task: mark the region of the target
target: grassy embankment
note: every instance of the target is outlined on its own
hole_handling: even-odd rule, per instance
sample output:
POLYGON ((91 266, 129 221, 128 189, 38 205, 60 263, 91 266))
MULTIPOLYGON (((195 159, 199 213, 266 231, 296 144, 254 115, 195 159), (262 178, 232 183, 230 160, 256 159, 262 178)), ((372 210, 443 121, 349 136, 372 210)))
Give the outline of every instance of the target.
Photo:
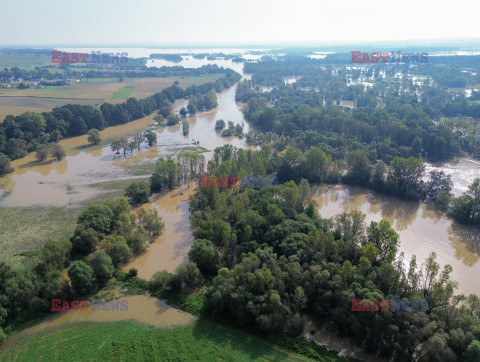
MULTIPOLYGON (((305 356, 280 348, 273 343, 234 328, 226 327, 202 319, 190 326, 162 329, 158 329, 127 321, 112 323, 76 324, 64 326, 27 336, 17 341, 9 341, 1 356, 0 361, 24 360, 71 360, 88 361, 92 360, 149 361, 161 361, 170 360, 181 361, 204 360, 230 360, 234 361, 257 360, 273 360, 277 361, 296 360, 309 360, 305 356)), ((335 361, 340 360, 333 354, 327 354, 318 358, 323 361, 335 361)))

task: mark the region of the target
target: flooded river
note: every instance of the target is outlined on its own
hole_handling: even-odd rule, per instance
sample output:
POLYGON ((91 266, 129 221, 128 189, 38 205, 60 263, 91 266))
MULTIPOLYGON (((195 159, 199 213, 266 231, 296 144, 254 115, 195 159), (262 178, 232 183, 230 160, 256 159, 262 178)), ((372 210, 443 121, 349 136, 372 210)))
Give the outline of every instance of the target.
MULTIPOLYGON (((141 150, 125 157, 115 155, 108 146, 90 148, 85 135, 60 141, 68 156, 60 162, 48 161, 37 164, 33 154, 13 162, 14 173, 0 179, 0 207, 73 206, 108 191, 99 184, 117 180, 126 180, 147 175, 132 174, 131 167, 147 162, 152 162, 160 156, 175 155, 183 151, 202 150, 207 160, 211 158, 214 148, 227 144, 242 148, 247 148, 246 140, 232 137, 224 138, 214 130, 215 121, 221 119, 244 125, 244 132, 248 132, 249 127, 241 112, 241 104, 235 102, 236 85, 218 94, 218 107, 208 112, 201 112, 186 119, 190 124, 188 136, 184 136, 181 124, 171 127, 155 126, 152 115, 124 125, 109 128, 101 132, 103 140, 117 135, 130 134, 150 128, 158 134, 158 145, 150 148, 143 145, 141 150)), ((335 185, 313 187, 314 200, 322 217, 332 217, 341 212, 357 209, 366 214, 367 225, 370 221, 388 220, 400 235, 399 252, 404 252, 407 260, 416 255, 418 264, 422 264, 432 251, 437 252, 437 260, 441 265, 450 264, 453 268, 452 279, 459 282, 458 293, 480 293, 480 281, 473 276, 479 275, 480 233, 475 229, 455 224, 444 215, 422 204, 396 199, 361 188, 335 185)), ((152 202, 141 207, 156 209, 166 225, 161 236, 154 241, 146 252, 124 266, 124 270, 136 267, 139 277, 149 280, 155 272, 165 269, 172 272, 188 259, 188 252, 194 240, 190 227, 188 207, 188 198, 195 191, 193 184, 155 197, 152 202)), ((31 328, 30 331, 37 331, 64 323, 78 321, 106 321, 130 319, 157 326, 165 326, 190 323, 193 317, 167 306, 157 299, 144 296, 128 297, 129 302, 129 312, 70 312, 52 316, 45 321, 31 328)), ((467 190, 468 186, 480 173, 480 162, 468 158, 443 165, 427 165, 427 170, 442 170, 451 175, 454 185, 454 193, 458 195, 467 190)), ((320 343, 326 343, 335 349, 344 350, 344 355, 350 355, 344 344, 336 344, 325 331, 317 332, 313 339, 320 343)), ((174 105, 175 112, 186 106, 188 100, 178 100, 174 105)), ((289 84, 294 80, 286 79, 289 84)))
MULTIPOLYGON (((89 147, 85 136, 62 140, 61 144, 67 151, 67 157, 59 162, 47 161, 39 164, 35 162, 33 154, 13 162, 15 172, 1 179, 4 195, 0 202, 0 207, 69 206, 94 197, 107 190, 96 185, 109 181, 135 178, 129 171, 129 166, 154 161, 158 156, 175 155, 184 150, 190 151, 201 147, 207 160, 211 158, 214 148, 227 144, 243 148, 247 147, 245 139, 232 137, 224 138, 214 130, 215 121, 221 119, 244 125, 244 131, 248 133, 249 127, 241 112, 241 104, 235 102, 236 85, 218 94, 218 107, 208 112, 201 112, 187 119, 190 124, 189 136, 184 136, 180 124, 172 127, 154 126, 153 115, 124 125, 109 128, 101 132, 103 139, 124 133, 131 134, 149 127, 158 133, 158 145, 149 149, 145 146, 131 155, 118 157, 107 147, 93 148, 89 147)), ((470 276, 479 270, 479 233, 474 229, 454 224, 443 215, 421 204, 399 200, 358 188, 339 186, 323 186, 316 189, 316 199, 322 216, 329 217, 346 210, 358 209, 367 214, 367 221, 385 219, 390 221, 400 235, 400 249, 408 258, 415 254, 420 263, 432 252, 436 250, 440 264, 451 264, 454 270, 452 276, 460 285, 459 292, 471 293, 480 291, 480 282, 470 276)), ((147 252, 127 265, 126 269, 133 267, 137 268, 140 276, 148 279, 157 271, 163 269, 173 271, 187 259, 188 250, 193 240, 189 227, 188 198, 194 190, 185 188, 159 197, 148 206, 156 209, 165 221, 165 233, 152 244, 147 252)), ((427 165, 427 170, 441 169, 452 176, 455 194, 463 193, 476 176, 480 174, 480 162, 468 159, 461 159, 445 165, 427 165)), ((175 113, 187 104, 187 100, 179 100, 174 105, 175 113)))
MULTIPOLYGON (((60 207, 73 206, 78 203, 92 198, 107 191, 98 185, 105 182, 128 179, 132 179, 131 168, 145 162, 152 162, 159 156, 175 155, 183 151, 204 150, 207 161, 216 147, 231 143, 235 147, 246 147, 246 140, 235 137, 223 138, 214 128, 216 120, 221 119, 244 125, 244 133, 249 131, 248 123, 244 120, 240 104, 235 102, 236 84, 234 86, 218 94, 218 107, 208 112, 200 112, 194 116, 185 119, 190 122, 189 135, 184 137, 181 124, 169 127, 154 126, 153 114, 127 124, 108 128, 100 132, 105 141, 115 136, 144 131, 148 126, 158 134, 158 145, 149 149, 145 143, 140 151, 127 152, 127 156, 117 156, 108 145, 102 148, 89 147, 86 135, 63 140, 59 142, 67 152, 67 157, 59 162, 48 160, 44 162, 36 162, 34 152, 26 157, 12 162, 14 172, 0 179, 0 207, 56 206, 60 207), (199 145, 193 145, 194 141, 199 141, 199 145)), ((178 113, 181 108, 187 105, 188 100, 179 100, 174 105, 174 111, 178 113)))
POLYGON ((193 243, 194 239, 190 229, 188 205, 188 199, 194 192, 194 185, 192 182, 189 188, 186 184, 178 189, 157 197, 151 204, 145 205, 142 207, 156 209, 165 222, 165 228, 162 233, 150 246, 147 252, 141 255, 123 267, 126 272, 131 268, 137 268, 139 277, 148 280, 152 277, 154 273, 160 270, 165 269, 170 272, 175 272, 176 268, 187 261, 190 248, 193 243))
POLYGON ((422 264, 432 251, 437 252, 437 260, 441 265, 450 264, 453 268, 452 279, 459 282, 459 288, 457 293, 473 293, 480 294, 480 280, 471 276, 480 274, 480 265, 479 261, 480 249, 480 233, 478 229, 457 224, 443 214, 420 203, 401 200, 376 193, 362 188, 339 185, 314 187, 313 197, 317 204, 320 215, 325 218, 329 218, 344 211, 359 210, 365 214, 367 225, 372 221, 388 220, 399 234, 400 238, 399 252, 404 252, 407 260, 416 255, 418 265, 422 264))

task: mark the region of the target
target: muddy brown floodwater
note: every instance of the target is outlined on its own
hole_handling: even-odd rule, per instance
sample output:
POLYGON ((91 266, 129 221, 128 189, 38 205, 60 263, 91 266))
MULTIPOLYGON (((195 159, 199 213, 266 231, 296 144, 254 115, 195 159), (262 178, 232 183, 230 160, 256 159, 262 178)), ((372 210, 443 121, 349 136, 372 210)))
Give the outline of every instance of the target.
MULTIPOLYGON (((153 115, 122 125, 108 128, 100 132, 104 140, 120 135, 130 134, 150 128, 156 132, 158 137, 158 145, 149 149, 144 143, 140 151, 136 150, 131 154, 118 156, 108 147, 89 147, 86 135, 59 141, 68 154, 64 160, 58 162, 51 160, 36 162, 34 153, 13 162, 14 172, 0 179, 0 207, 23 207, 40 206, 61 207, 72 206, 108 191, 98 185, 105 182, 135 178, 129 171, 129 166, 133 166, 146 162, 151 162, 159 156, 175 155, 183 151, 189 151, 204 148, 206 160, 210 159, 215 148, 227 144, 242 148, 247 148, 246 140, 233 137, 224 138, 214 130, 216 120, 221 119, 244 125, 244 132, 248 132, 249 126, 245 120, 241 111, 241 104, 235 102, 236 84, 218 94, 218 107, 208 112, 200 112, 186 119, 190 124, 189 135, 184 137, 181 125, 169 127, 160 126, 154 127, 153 115), (198 146, 192 143, 199 141, 198 146)), ((174 112, 187 105, 188 100, 180 100, 174 103, 174 112)))
POLYGON ((400 240, 398 252, 404 252, 406 261, 409 261, 412 255, 416 255, 418 265, 422 264, 432 251, 437 253, 437 261, 442 266, 449 263, 453 268, 451 278, 459 282, 457 293, 472 293, 480 295, 480 279, 475 277, 480 275, 479 255, 480 251, 480 235, 479 230, 472 227, 457 224, 440 212, 431 209, 425 204, 401 200, 376 193, 363 188, 338 185, 316 186, 312 193, 317 204, 320 215, 325 218, 330 218, 342 212, 356 209, 366 214, 367 225, 372 221, 388 220, 399 234, 400 240))
POLYGON ((124 311, 119 310, 111 311, 96 310, 92 311, 91 304, 86 311, 77 310, 79 311, 58 312, 46 318, 44 321, 22 331, 22 334, 34 333, 69 323, 88 322, 111 322, 127 320, 131 320, 157 327, 167 327, 190 324, 197 318, 192 315, 169 306, 163 301, 156 298, 145 295, 137 295, 119 298, 118 301, 127 301, 128 310, 124 311))
POLYGON ((160 270, 165 269, 170 272, 174 272, 178 266, 187 261, 190 248, 193 243, 194 239, 190 229, 188 205, 188 199, 194 192, 194 185, 192 182, 190 186, 183 186, 178 189, 157 197, 152 203, 142 206, 146 208, 156 209, 165 222, 165 228, 162 233, 149 247, 147 251, 124 266, 123 270, 127 271, 131 268, 137 268, 139 277, 148 280, 152 277, 154 273, 160 270))

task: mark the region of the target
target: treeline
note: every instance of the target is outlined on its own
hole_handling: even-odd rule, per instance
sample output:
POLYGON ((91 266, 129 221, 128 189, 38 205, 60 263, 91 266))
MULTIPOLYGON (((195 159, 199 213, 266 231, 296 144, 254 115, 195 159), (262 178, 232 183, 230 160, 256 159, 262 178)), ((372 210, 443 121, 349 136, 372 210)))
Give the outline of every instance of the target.
MULTIPOLYGON (((251 188, 200 188, 191 199, 191 218, 196 240, 189 254, 190 262, 183 267, 175 284, 174 277, 165 272, 157 273, 154 279, 168 289, 179 292, 182 281, 189 291, 206 284, 206 308, 215 315, 230 319, 241 325, 252 326, 267 332, 282 331, 295 335, 303 333, 307 316, 312 315, 331 327, 335 332, 352 339, 368 352, 399 361, 415 359, 421 361, 444 360, 478 360, 480 356, 480 299, 476 296, 454 296, 456 283, 450 280, 451 266, 447 265, 441 271, 434 252, 420 268, 415 257, 405 264, 403 254, 397 255, 398 235, 387 221, 373 222, 366 228, 364 215, 357 211, 340 214, 332 220, 321 219, 311 201, 309 183, 304 179, 297 183, 289 181, 277 187, 251 188), (394 299, 428 301, 428 310, 424 312, 353 312, 351 299, 374 300, 389 300, 394 299)), ((209 163, 209 174, 217 176, 238 176, 255 171, 259 176, 275 167, 275 154, 269 146, 254 152, 222 147, 215 151, 215 159, 209 163)))
POLYGON ((333 107, 320 107, 321 99, 303 97, 304 93, 300 91, 290 97, 287 93, 285 98, 281 100, 275 99, 275 107, 268 106, 268 99, 256 97, 250 99, 244 109, 245 117, 259 130, 265 132, 271 132, 287 138, 289 144, 304 151, 313 146, 321 148, 335 159, 343 159, 345 155, 354 150, 361 149, 367 153, 370 160, 374 162, 379 159, 389 163, 394 157, 422 156, 432 161, 447 160, 459 154, 462 145, 459 141, 460 135, 445 123, 436 124, 420 109, 414 108, 410 105, 398 105, 395 112, 390 112, 385 109, 366 107, 350 111, 346 111, 333 107))
POLYGON ((91 205, 79 215, 74 235, 69 239, 48 242, 40 249, 22 254, 28 258, 18 267, 14 267, 4 261, 0 261, 0 345, 5 338, 4 329, 8 333, 21 323, 50 311, 52 307, 51 299, 70 300, 93 293, 104 285, 114 274, 117 267, 132 255, 144 252, 151 241, 160 234, 164 226, 156 212, 140 210, 137 214, 133 214, 126 199, 122 198, 117 202, 91 205), (62 271, 68 267, 69 282, 62 276, 62 271))
MULTIPOLYGON (((132 59, 128 59, 130 63, 116 64, 108 64, 106 69, 84 69, 66 64, 62 64, 61 68, 62 72, 58 72, 56 67, 52 66, 36 66, 32 69, 23 69, 16 67, 0 69, 0 81, 9 81, 13 77, 14 80, 22 79, 31 81, 44 79, 49 80, 61 78, 68 78, 72 77, 81 78, 135 78, 187 76, 199 76, 207 74, 224 74, 226 70, 215 65, 207 65, 197 68, 186 68, 179 66, 169 67, 165 66, 161 67, 147 67, 144 59, 135 60, 134 64, 132 64, 132 59), (116 69, 129 67, 133 69, 116 69), (111 69, 112 65, 115 69, 111 69), (55 71, 50 70, 55 69, 55 71)), ((94 67, 105 67, 101 64, 87 63, 87 65, 94 67)))
POLYGON ((192 115, 196 113, 197 111, 210 110, 216 107, 218 103, 217 102, 217 97, 215 92, 210 91, 209 93, 203 94, 198 93, 195 95, 190 96, 188 105, 186 109, 188 113, 192 115))
POLYGON ((43 79, 50 80, 59 78, 58 74, 49 71, 47 68, 37 66, 32 69, 28 70, 29 69, 22 69, 17 67, 7 68, 0 70, 0 81, 8 81, 12 78, 26 80, 26 79, 35 80, 39 80, 43 79))
MULTIPOLYGON (((51 112, 38 113, 28 112, 18 116, 7 116, 0 126, 0 158, 3 153, 10 159, 15 159, 23 157, 29 152, 36 150, 39 145, 51 142, 56 142, 65 137, 76 136, 87 133, 88 130, 93 128, 101 130, 108 126, 126 123, 143 117, 150 114, 155 110, 171 104, 176 100, 181 98, 199 94, 209 94, 220 91, 229 87, 239 80, 239 74, 227 69, 224 76, 214 82, 203 84, 199 86, 193 85, 184 90, 180 87, 178 82, 162 91, 144 99, 129 98, 125 103, 113 105, 109 103, 103 103, 99 110, 91 106, 69 105, 54 108, 51 112)), ((0 174, 5 173, 7 167, 0 170, 0 174)))

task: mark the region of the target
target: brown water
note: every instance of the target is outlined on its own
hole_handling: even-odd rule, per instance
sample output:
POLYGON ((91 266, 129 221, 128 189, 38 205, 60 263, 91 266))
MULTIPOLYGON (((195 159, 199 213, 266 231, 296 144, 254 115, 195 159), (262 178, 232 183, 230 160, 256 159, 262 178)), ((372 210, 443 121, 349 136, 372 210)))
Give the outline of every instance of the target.
POLYGON ((453 268, 452 279, 459 282, 458 293, 475 293, 480 295, 480 280, 471 276, 480 274, 479 256, 480 252, 480 233, 477 229, 455 223, 440 212, 431 209, 423 204, 409 201, 405 201, 379 194, 362 188, 339 185, 333 186, 315 186, 313 194, 321 217, 329 218, 345 211, 358 210, 366 214, 367 225, 372 221, 388 220, 400 235, 399 253, 404 251, 406 260, 410 260, 413 254, 417 256, 417 264, 422 264, 432 251, 437 252, 437 261, 441 265, 450 264, 453 268))
POLYGON ((385 362, 388 361, 368 354, 360 348, 355 346, 348 338, 342 338, 328 330, 328 328, 320 323, 316 323, 311 320, 309 320, 306 325, 303 336, 307 341, 313 341, 319 345, 338 352, 339 356, 350 358, 354 358, 358 360, 370 362, 385 362), (314 330, 314 334, 310 333, 314 330))
POLYGON ((194 192, 194 185, 192 182, 190 187, 184 186, 159 197, 151 203, 143 206, 145 208, 156 209, 165 222, 165 228, 160 236, 152 243, 147 251, 124 266, 123 270, 127 271, 131 268, 136 268, 138 271, 138 276, 144 279, 149 280, 155 272, 165 269, 170 272, 174 272, 178 266, 184 263, 188 260, 188 252, 194 241, 193 235, 190 230, 188 203, 188 199, 194 192))
MULTIPOLYGON (((218 94, 218 107, 208 112, 199 112, 196 116, 185 119, 190 122, 189 135, 184 136, 180 125, 169 127, 160 126, 152 128, 155 122, 152 115, 127 124, 108 128, 100 132, 103 139, 107 140, 115 136, 134 133, 150 127, 158 134, 158 145, 149 149, 144 143, 140 152, 136 150, 131 154, 117 156, 109 147, 90 147, 85 135, 59 141, 67 153, 67 157, 59 162, 51 160, 36 162, 34 153, 13 162, 14 172, 0 179, 0 207, 56 206, 60 207, 71 206, 92 198, 107 191, 96 185, 103 182, 135 178, 129 172, 129 167, 146 162, 152 162, 159 156, 174 155, 185 150, 193 150, 199 147, 206 149, 205 158, 210 159, 215 148, 227 144, 242 148, 246 148, 246 140, 233 137, 224 138, 214 130, 215 121, 219 119, 244 124, 244 132, 248 132, 249 127, 241 111, 241 104, 235 102, 236 85, 218 94), (195 140, 200 142, 198 146, 192 145, 195 140)), ((174 111, 178 112, 189 101, 179 99, 174 106, 174 111)))
POLYGON ((137 296, 120 297, 118 301, 128 301, 128 310, 124 311, 117 310, 113 311, 92 310, 91 304, 86 311, 77 310, 79 311, 57 312, 45 319, 44 321, 22 331, 22 333, 35 333, 69 323, 88 322, 111 322, 127 320, 131 320, 152 326, 164 328, 173 326, 186 325, 193 323, 197 317, 169 306, 163 301, 156 298, 145 295, 135 295, 137 296))
POLYGON ((480 161, 469 158, 460 158, 454 161, 442 164, 426 164, 426 171, 427 175, 431 171, 442 171, 451 176, 454 185, 453 192, 457 197, 469 189, 467 188, 473 183, 474 179, 480 177, 480 161))

